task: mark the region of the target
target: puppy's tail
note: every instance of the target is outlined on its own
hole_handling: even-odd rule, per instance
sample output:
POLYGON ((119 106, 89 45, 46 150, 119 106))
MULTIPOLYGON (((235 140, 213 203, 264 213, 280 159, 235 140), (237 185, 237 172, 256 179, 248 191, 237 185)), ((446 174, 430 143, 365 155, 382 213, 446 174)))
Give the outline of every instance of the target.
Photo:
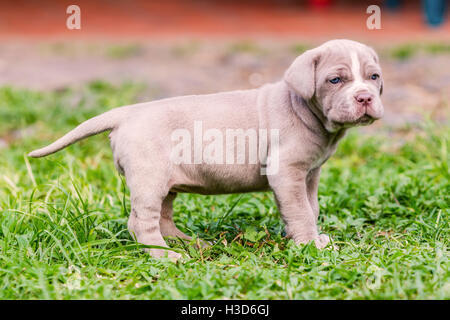
POLYGON ((62 137, 46 147, 33 151, 28 154, 29 157, 37 158, 49 155, 58 151, 78 141, 93 135, 95 135, 108 130, 111 130, 118 126, 121 120, 125 115, 126 111, 124 106, 120 108, 117 108, 92 118, 80 124, 74 129, 62 137))

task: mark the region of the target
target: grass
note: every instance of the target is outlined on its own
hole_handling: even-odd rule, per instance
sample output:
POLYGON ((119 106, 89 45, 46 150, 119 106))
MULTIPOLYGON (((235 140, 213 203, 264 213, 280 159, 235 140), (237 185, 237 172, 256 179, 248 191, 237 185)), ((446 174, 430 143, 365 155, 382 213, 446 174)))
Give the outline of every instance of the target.
POLYGON ((406 60, 413 57, 415 55, 422 52, 428 54, 438 55, 439 54, 450 54, 450 43, 427 43, 423 44, 411 43, 404 43, 406 44, 401 44, 393 47, 389 49, 390 55, 394 58, 398 60, 406 60))
POLYGON ((142 53, 143 49, 139 44, 133 43, 134 44, 116 45, 112 45, 107 48, 106 53, 107 56, 114 59, 124 59, 132 57, 137 56, 142 53))
POLYGON ((262 56, 266 54, 266 50, 257 43, 253 41, 249 40, 242 40, 240 41, 234 42, 230 44, 229 49, 228 51, 233 54, 252 54, 262 56))
POLYGON ((290 47, 290 51, 296 55, 299 55, 303 53, 308 50, 313 48, 312 46, 307 44, 301 43, 295 43, 290 47))
POLYGON ((46 159, 27 159, 26 153, 57 138, 80 122, 110 108, 134 102, 143 87, 131 84, 116 87, 98 81, 77 92, 69 90, 49 93, 0 88, 0 138, 8 145, 0 150, 0 299, 316 299, 450 299, 448 242, 449 236, 449 126, 423 125, 414 138, 405 139, 387 132, 369 136, 354 129, 342 142, 336 155, 324 165, 319 192, 321 212, 319 224, 324 232, 332 236, 338 249, 317 250, 312 244, 297 246, 283 237, 283 226, 271 193, 215 196, 180 195, 175 202, 176 223, 182 230, 216 242, 212 247, 200 250, 191 244, 172 241, 172 246, 186 255, 186 260, 175 263, 151 258, 131 238, 126 229, 129 206, 129 194, 114 167, 106 135, 94 136, 46 159))
POLYGON ((127 59, 139 56, 144 52, 145 48, 138 43, 132 42, 117 44, 105 44, 93 42, 87 43, 72 43, 64 41, 56 41, 58 42, 45 43, 38 45, 39 54, 63 57, 77 57, 85 55, 104 57, 115 60, 127 59))
POLYGON ((176 45, 171 48, 171 52, 175 57, 179 58, 191 56, 198 52, 201 49, 202 45, 200 41, 196 40, 189 40, 191 41, 186 41, 180 44, 176 45))

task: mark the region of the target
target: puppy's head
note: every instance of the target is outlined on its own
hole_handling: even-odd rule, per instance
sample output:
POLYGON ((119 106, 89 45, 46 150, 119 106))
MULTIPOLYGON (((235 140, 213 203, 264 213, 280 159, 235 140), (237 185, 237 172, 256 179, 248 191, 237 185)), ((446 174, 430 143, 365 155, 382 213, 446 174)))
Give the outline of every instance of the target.
POLYGON ((318 111, 324 120, 324 126, 328 131, 333 132, 343 128, 359 125, 367 125, 382 117, 384 110, 380 97, 383 89, 383 82, 378 57, 374 50, 363 44, 349 40, 332 40, 314 49, 307 51, 298 57, 286 72, 284 78, 289 87, 318 111))

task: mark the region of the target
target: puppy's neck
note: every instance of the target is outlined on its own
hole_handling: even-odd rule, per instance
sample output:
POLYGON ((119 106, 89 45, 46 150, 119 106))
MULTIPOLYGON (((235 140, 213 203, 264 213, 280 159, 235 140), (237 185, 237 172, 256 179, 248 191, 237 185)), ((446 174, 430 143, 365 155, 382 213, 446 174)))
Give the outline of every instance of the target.
POLYGON ((327 120, 321 111, 314 98, 309 101, 307 101, 298 95, 294 92, 290 92, 290 96, 291 104, 295 113, 300 120, 310 131, 319 136, 329 141, 337 142, 340 138, 344 136, 346 129, 344 128, 338 130, 331 133, 326 127, 327 120))

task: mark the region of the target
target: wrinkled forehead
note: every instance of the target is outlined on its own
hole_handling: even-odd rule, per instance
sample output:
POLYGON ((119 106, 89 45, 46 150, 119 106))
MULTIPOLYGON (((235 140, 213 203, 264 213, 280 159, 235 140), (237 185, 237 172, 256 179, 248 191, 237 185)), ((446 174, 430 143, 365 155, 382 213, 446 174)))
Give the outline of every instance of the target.
POLYGON ((323 48, 323 52, 317 66, 317 70, 328 71, 335 69, 345 69, 353 73, 358 72, 364 72, 368 70, 375 72, 381 72, 380 67, 378 62, 378 58, 374 50, 366 46, 359 44, 345 44, 335 43, 326 46, 323 48))

